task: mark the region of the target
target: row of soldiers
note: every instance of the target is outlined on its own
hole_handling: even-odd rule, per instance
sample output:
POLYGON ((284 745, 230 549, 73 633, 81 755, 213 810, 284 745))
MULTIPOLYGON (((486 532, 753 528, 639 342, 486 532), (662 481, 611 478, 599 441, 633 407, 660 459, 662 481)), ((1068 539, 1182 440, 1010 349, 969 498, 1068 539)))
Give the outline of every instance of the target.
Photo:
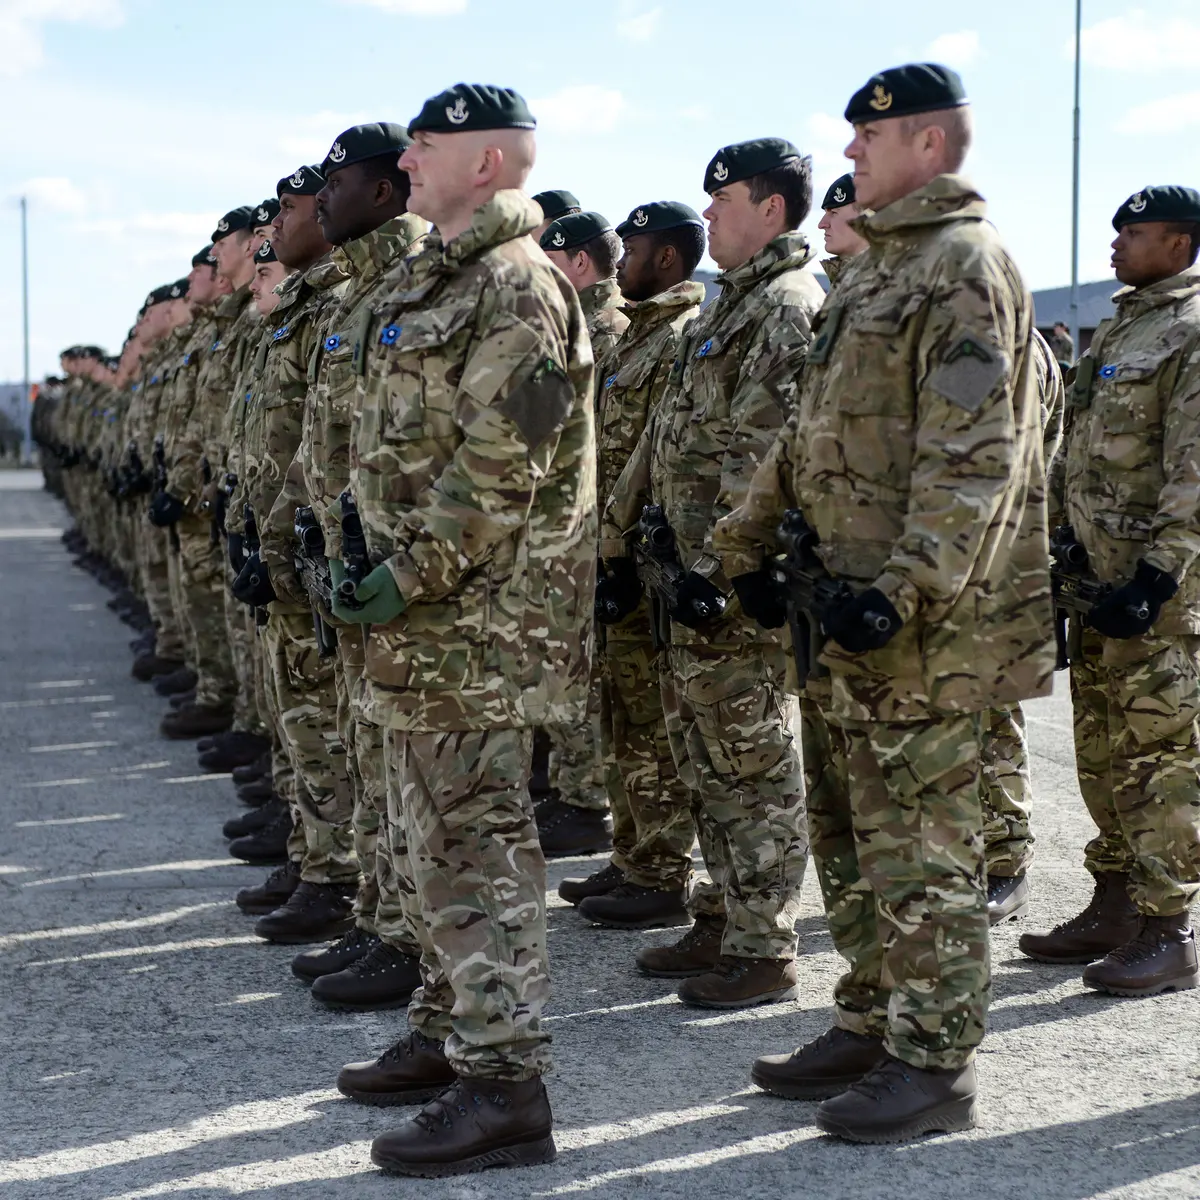
POLYGON ((833 1028, 793 1053, 758 1058, 751 1077, 773 1095, 819 1101, 818 1126, 856 1142, 892 1141, 973 1126, 988 993, 988 924, 1026 911, 1032 843, 1022 700, 1049 693, 1054 667, 1070 659, 1081 789, 1100 832, 1087 851, 1096 894, 1079 916, 1019 944, 1035 960, 1086 963, 1086 986, 1144 996, 1200 980, 1187 912, 1200 886, 1200 603, 1189 570, 1199 547, 1192 443, 1200 414, 1200 193, 1177 187, 1143 189, 1116 212, 1117 314, 1066 378, 1034 326, 1030 296, 962 169, 972 135, 961 79, 936 63, 881 71, 849 100, 853 170, 825 192, 826 295, 801 228, 812 205, 811 161, 783 138, 726 145, 706 166, 704 214, 676 201, 641 203, 615 228, 566 192, 522 193, 535 156, 533 114, 511 89, 459 84, 427 102, 410 126, 359 125, 338 136, 324 162, 280 179, 276 202, 225 214, 187 283, 153 293, 120 363, 95 431, 64 441, 78 397, 39 422, 43 443, 109 466, 114 504, 85 513, 99 486, 63 481, 90 545, 138 584, 156 639, 134 668, 196 689, 163 724, 167 735, 208 734, 201 761, 219 768, 268 747, 276 819, 253 833, 282 835, 287 862, 237 899, 271 940, 339 939, 293 961, 324 1004, 369 1008, 411 996, 408 1031, 378 1059, 342 1068, 338 1089, 363 1104, 426 1106, 371 1150, 383 1169, 421 1176, 548 1161, 554 1154, 548 1071, 545 852, 595 847, 613 825, 610 861, 559 891, 591 923, 621 929, 690 924, 681 938, 637 955, 643 973, 676 980, 682 1002, 721 1010, 795 998, 798 894, 811 848, 835 945, 850 965, 835 989, 833 1028), (534 810, 536 734, 550 747, 549 778, 575 777, 534 810), (712 304, 693 275, 706 248, 722 271, 712 304), (1057 646, 1055 608, 1073 608, 1057 646), (708 878, 691 878, 697 838, 708 878))

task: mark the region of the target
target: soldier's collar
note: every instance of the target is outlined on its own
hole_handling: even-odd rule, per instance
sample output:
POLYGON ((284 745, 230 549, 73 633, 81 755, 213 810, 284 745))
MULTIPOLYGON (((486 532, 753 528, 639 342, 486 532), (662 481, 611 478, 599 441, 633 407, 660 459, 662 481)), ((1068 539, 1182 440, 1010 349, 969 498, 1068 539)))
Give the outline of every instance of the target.
POLYGON ((1126 286, 1119 289, 1112 297, 1113 302, 1128 312, 1132 309, 1147 310, 1168 304, 1200 292, 1200 262, 1175 275, 1140 288, 1126 286))
POLYGON ((615 277, 601 280, 583 289, 579 294, 580 303, 585 315, 597 312, 607 307, 620 307, 620 292, 615 277))
POLYGON ((743 264, 719 275, 716 279, 723 289, 745 290, 783 271, 802 267, 812 260, 815 256, 804 234, 796 229, 774 239, 743 264))
POLYGON ((942 174, 926 185, 877 211, 868 211, 848 223, 869 241, 877 242, 886 239, 894 233, 909 229, 932 226, 962 220, 983 220, 986 216, 986 202, 970 181, 961 175, 942 174))
POLYGON ((634 323, 644 324, 670 318, 676 310, 692 307, 701 303, 705 295, 704 284, 696 280, 685 280, 660 293, 638 302, 627 302, 621 307, 634 323))
POLYGON ((332 261, 345 273, 360 280, 369 280, 378 276, 407 254, 414 241, 424 233, 425 221, 412 214, 405 213, 389 220, 364 236, 337 247, 332 256, 332 261))
POLYGON ((541 208, 520 190, 508 189, 498 192, 488 201, 475 210, 470 226, 461 234, 448 243, 441 243, 436 234, 431 234, 430 243, 439 247, 441 260, 449 267, 455 268, 484 251, 532 232, 542 221, 541 208))

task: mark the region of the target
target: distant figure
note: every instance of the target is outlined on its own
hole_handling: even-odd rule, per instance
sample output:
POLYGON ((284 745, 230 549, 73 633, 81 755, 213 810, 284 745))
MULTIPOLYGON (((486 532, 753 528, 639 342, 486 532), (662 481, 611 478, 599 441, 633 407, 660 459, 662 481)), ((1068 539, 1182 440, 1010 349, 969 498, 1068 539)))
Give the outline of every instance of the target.
POLYGON ((1054 353, 1055 357, 1065 369, 1074 363, 1075 357, 1075 348, 1074 341, 1065 323, 1056 321, 1048 341, 1054 353))

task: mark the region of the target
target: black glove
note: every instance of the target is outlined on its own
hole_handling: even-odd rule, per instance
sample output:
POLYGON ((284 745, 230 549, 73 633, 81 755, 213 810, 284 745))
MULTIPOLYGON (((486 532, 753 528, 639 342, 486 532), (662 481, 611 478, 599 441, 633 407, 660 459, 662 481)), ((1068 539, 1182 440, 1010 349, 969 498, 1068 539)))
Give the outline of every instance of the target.
POLYGON ((859 653, 884 647, 900 629, 903 623, 897 611, 885 595, 873 586, 854 598, 850 603, 835 609, 829 608, 822 615, 821 624, 825 633, 849 653, 859 653))
POLYGON ((149 507, 149 520, 158 527, 168 527, 178 522, 185 513, 185 508, 182 502, 168 492, 160 491, 154 495, 149 507))
POLYGON ((595 618, 602 624, 615 624, 636 610, 642 594, 642 584, 637 574, 634 561, 629 558, 615 558, 603 565, 607 570, 597 580, 594 603, 595 618))
POLYGON ((240 573, 246 562, 247 556, 244 546, 244 535, 237 533, 229 533, 227 537, 227 551, 229 563, 234 572, 240 573))
POLYGON ((276 599, 276 594, 272 586, 267 565, 261 562, 258 553, 254 552, 249 555, 239 574, 231 586, 232 594, 239 600, 254 607, 263 607, 276 599))
POLYGON ((676 607, 670 610, 671 619, 689 628, 697 629, 722 615, 727 602, 725 596, 705 577, 691 570, 680 583, 676 607))
POLYGON ((1137 563, 1133 580, 1115 590, 1093 606, 1086 616, 1086 624, 1104 636, 1117 639, 1125 639, 1146 634, 1158 618, 1163 604, 1176 594, 1179 586, 1171 576, 1140 559, 1137 563))
POLYGON ((786 596, 783 586, 771 578, 768 571, 764 568, 737 576, 731 581, 744 613, 765 629, 776 629, 782 627, 787 620, 786 596))

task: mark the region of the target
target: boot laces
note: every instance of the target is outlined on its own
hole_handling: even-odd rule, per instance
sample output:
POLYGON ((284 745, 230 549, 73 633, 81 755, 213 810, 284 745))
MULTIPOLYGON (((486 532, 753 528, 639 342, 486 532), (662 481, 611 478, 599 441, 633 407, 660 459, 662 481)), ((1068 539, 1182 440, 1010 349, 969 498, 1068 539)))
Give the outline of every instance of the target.
POLYGON ((721 955, 713 969, 713 973, 718 975, 727 980, 732 981, 737 980, 749 972, 751 960, 735 956, 721 955))
POLYGON ((423 1049, 429 1046, 436 1046, 438 1043, 432 1041, 416 1030, 410 1030, 391 1046, 387 1048, 380 1057, 379 1062, 400 1061, 401 1058, 413 1058, 416 1049, 423 1049))
POLYGON ((691 949, 712 940, 715 935, 715 931, 709 927, 707 923, 697 919, 693 924, 682 936, 676 944, 676 949, 691 949))
POLYGON ((399 966, 398 958, 404 953, 377 939, 365 955, 356 960, 347 967, 347 971, 360 976, 389 970, 399 966))
POLYGON ((356 948, 360 945, 373 939, 375 935, 369 934, 360 927, 355 925, 327 948, 325 954, 336 955, 356 948))
POLYGON ((1123 965, 1133 965, 1141 962, 1157 953, 1169 940, 1165 931, 1157 925, 1144 920, 1140 924, 1137 934, 1128 942, 1109 953, 1108 958, 1123 965))
POLYGON ((900 1083, 912 1083, 907 1065, 896 1058, 887 1058, 869 1071, 850 1088, 871 1099, 878 1101, 883 1099, 885 1093, 895 1096, 898 1092, 900 1083))
MULTIPOLYGON (((507 1107, 509 1100, 498 1088, 488 1094, 488 1088, 484 1086, 468 1088, 460 1077, 435 1099, 427 1103, 414 1118, 414 1122, 428 1133, 433 1134, 440 1127, 446 1129, 452 1128, 455 1117, 464 1118, 469 1114, 468 1102, 476 1111, 482 1106, 485 1094, 490 1102, 501 1108, 507 1107)), ((487 1081, 481 1079, 474 1081, 478 1085, 484 1085, 487 1081)))

